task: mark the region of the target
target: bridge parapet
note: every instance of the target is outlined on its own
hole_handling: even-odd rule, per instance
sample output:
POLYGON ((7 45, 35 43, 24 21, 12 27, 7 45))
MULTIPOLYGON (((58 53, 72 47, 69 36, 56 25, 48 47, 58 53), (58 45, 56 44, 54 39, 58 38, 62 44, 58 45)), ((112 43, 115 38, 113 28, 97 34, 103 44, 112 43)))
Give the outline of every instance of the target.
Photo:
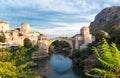
POLYGON ((58 37, 50 39, 47 40, 51 40, 60 39, 58 40, 63 39, 72 40, 72 38, 64 37, 58 37))

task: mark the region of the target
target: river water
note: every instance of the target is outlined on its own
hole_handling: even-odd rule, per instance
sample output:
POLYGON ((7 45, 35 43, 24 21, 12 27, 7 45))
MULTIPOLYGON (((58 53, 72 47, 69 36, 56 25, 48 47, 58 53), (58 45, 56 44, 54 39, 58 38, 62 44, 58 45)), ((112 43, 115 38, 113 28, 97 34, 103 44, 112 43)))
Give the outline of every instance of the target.
POLYGON ((33 68, 33 71, 38 74, 39 74, 44 77, 47 78, 86 78, 84 75, 83 69, 75 65, 71 59, 66 55, 68 55, 67 52, 55 52, 54 54, 47 58, 41 59, 34 61, 38 63, 38 67, 33 68))

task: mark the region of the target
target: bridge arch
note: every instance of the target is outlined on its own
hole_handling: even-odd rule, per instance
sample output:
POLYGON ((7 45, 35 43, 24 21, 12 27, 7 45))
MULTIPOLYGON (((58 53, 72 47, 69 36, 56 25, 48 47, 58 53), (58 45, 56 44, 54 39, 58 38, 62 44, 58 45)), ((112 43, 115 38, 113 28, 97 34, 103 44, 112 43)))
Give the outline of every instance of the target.
POLYGON ((47 47, 48 45, 48 49, 50 45, 54 42, 58 40, 64 41, 68 43, 69 44, 71 48, 71 53, 73 50, 73 43, 71 39, 64 38, 60 37, 56 38, 55 38, 48 40, 48 44, 47 47))

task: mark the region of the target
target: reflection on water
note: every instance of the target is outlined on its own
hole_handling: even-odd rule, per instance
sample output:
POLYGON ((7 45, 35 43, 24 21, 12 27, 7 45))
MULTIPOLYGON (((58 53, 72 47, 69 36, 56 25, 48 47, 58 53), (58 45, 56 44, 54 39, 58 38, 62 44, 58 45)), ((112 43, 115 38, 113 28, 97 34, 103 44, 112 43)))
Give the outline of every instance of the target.
POLYGON ((51 56, 50 57, 45 59, 35 61, 38 63, 38 68, 35 69, 34 67, 34 71, 35 71, 41 75, 46 75, 47 78, 85 78, 84 75, 83 70, 75 65, 76 64, 73 64, 72 60, 67 57, 66 54, 62 53, 57 53, 59 52, 55 53, 51 56))
POLYGON ((72 60, 70 60, 70 59, 63 56, 62 55, 54 54, 50 59, 50 63, 51 67, 55 70, 54 71, 58 72, 62 72, 60 73, 67 71, 69 68, 70 70, 70 68, 72 65, 72 60))

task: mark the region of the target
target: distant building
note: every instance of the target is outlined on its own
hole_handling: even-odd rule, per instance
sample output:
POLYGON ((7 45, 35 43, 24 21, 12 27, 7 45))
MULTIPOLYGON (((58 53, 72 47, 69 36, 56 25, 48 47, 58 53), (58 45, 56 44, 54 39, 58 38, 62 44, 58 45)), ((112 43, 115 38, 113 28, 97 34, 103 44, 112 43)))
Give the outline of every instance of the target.
POLYGON ((41 40, 47 40, 47 36, 42 34, 40 34, 38 39, 41 40))
POLYGON ((81 50, 88 47, 86 46, 90 43, 92 43, 93 39, 92 41, 92 36, 89 32, 89 27, 84 27, 80 30, 80 34, 76 34, 76 35, 72 37, 73 39, 74 46, 72 46, 76 49, 81 49, 81 50))
POLYGON ((1 21, 0 22, 0 32, 6 32, 10 30, 10 27, 8 23, 1 21))
POLYGON ((1 43, 0 41, 0 48, 10 48, 11 46, 10 45, 6 43, 1 43))
POLYGON ((17 45, 21 46, 25 45, 23 43, 25 38, 29 38, 34 46, 35 44, 36 46, 39 34, 38 32, 31 32, 30 29, 30 24, 29 23, 25 23, 25 22, 20 25, 20 28, 14 28, 10 27, 8 23, 4 22, 0 22, 0 33, 1 31, 0 35, 4 35, 6 39, 6 43, 4 44, 5 43, 2 44, 1 42, 1 46, 5 46, 5 44, 8 45, 6 44, 13 46, 17 45))
MULTIPOLYGON (((30 29, 30 24, 25 22, 20 25, 20 28, 14 28, 10 27, 8 23, 4 22, 0 22, 0 33, 1 31, 0 35, 4 35, 6 39, 6 43, 0 43, 0 46, 3 47, 10 47, 7 45, 14 46, 23 46, 24 44, 24 39, 26 38, 30 39, 33 45, 36 45, 38 42, 43 43, 45 44, 39 44, 41 48, 42 45, 43 49, 46 49, 47 53, 48 51, 48 50, 45 46, 46 43, 48 47, 49 45, 47 44, 51 44, 50 43, 52 40, 53 39, 49 40, 46 35, 41 34, 38 32, 31 32, 30 29)), ((77 34, 71 38, 60 38, 60 37, 57 39, 62 39, 66 41, 71 45, 73 49, 79 49, 81 50, 88 47, 86 46, 93 41, 94 37, 93 38, 89 31, 89 27, 84 27, 80 30, 80 34, 77 34)), ((53 40, 54 42, 54 39, 53 40)))
POLYGON ((24 22, 24 23, 21 24, 20 32, 26 34, 30 33, 30 27, 29 23, 24 22))

